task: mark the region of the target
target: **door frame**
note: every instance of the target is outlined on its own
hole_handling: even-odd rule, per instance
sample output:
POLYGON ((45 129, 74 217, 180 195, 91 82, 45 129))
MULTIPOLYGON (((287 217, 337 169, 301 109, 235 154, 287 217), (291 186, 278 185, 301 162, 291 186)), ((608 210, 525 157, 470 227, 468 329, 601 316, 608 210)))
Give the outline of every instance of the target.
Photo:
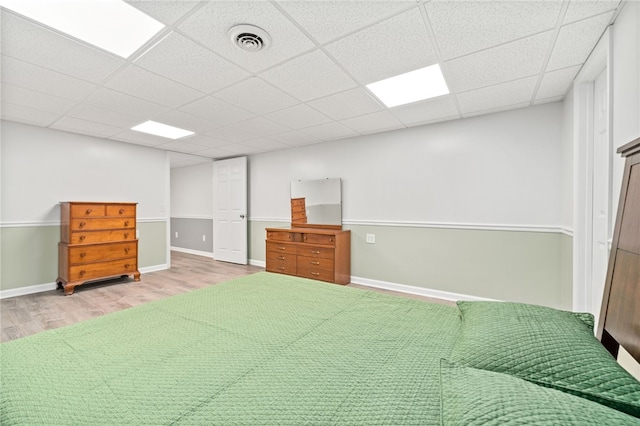
MULTIPOLYGON (((612 116, 612 99, 613 43, 611 27, 608 27, 592 53, 574 81, 574 115, 573 120, 574 132, 573 211, 573 310, 590 312, 599 315, 599 307, 594 310, 592 297, 593 285, 593 217, 594 165, 594 137, 593 132, 594 80, 606 69, 608 93, 608 146, 613 147, 612 116)), ((610 148, 607 160, 608 166, 608 181, 609 199, 611 196, 611 187, 612 173, 610 148)), ((609 203, 609 222, 611 219, 611 203, 609 203)))

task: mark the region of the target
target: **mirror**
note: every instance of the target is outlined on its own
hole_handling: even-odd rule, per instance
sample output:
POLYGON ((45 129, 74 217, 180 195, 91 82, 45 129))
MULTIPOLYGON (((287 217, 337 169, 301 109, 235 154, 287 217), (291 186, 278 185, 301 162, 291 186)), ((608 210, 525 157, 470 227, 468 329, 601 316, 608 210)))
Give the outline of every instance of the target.
POLYGON ((297 224, 322 225, 337 225, 341 226, 342 222, 341 207, 341 178, 336 178, 330 179, 309 180, 299 180, 291 182, 291 222, 297 224))

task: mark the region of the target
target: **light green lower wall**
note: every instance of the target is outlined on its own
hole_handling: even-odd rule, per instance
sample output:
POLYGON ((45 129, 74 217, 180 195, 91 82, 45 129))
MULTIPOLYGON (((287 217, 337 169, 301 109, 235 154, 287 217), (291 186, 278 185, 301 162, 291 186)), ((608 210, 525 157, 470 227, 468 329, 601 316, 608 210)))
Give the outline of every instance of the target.
MULTIPOLYGON (((571 309, 572 304, 571 253, 572 238, 559 233, 429 228, 420 227, 380 226, 351 225, 343 227, 352 231, 351 246, 352 276, 381 281, 493 299, 539 304, 564 309, 571 309), (368 233, 375 234, 376 244, 367 244, 365 238, 368 233)), ((265 227, 287 227, 286 223, 251 221, 249 259, 265 261, 265 227)))
MULTIPOLYGON (((7 290, 55 282, 58 275, 58 252, 57 246, 60 239, 60 226, 26 226, 24 227, 6 227, 0 228, 0 290, 7 290)), ((137 226, 139 231, 139 268, 163 265, 167 263, 166 254, 167 241, 166 222, 139 222, 137 226)))

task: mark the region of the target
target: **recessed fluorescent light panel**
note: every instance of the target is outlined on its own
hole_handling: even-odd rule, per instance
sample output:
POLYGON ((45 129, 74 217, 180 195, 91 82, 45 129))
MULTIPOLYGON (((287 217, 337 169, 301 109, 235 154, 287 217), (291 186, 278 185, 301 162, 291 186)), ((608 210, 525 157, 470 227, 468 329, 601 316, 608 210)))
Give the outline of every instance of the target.
POLYGON ((132 128, 132 130, 146 133, 171 139, 177 139, 194 134, 194 132, 175 127, 152 121, 147 121, 143 123, 132 128))
POLYGON ((448 94, 449 91, 441 71, 439 64, 430 66, 409 72, 366 85, 367 88, 389 108, 415 102, 448 94))
POLYGON ((127 58, 162 29, 164 25, 130 5, 120 0, 0 0, 0 5, 6 8, 67 34, 122 57, 127 58))

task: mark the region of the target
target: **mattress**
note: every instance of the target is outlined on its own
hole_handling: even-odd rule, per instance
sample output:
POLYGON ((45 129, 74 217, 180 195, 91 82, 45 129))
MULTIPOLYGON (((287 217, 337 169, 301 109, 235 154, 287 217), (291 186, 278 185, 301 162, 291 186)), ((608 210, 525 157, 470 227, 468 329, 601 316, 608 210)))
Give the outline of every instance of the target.
POLYGON ((457 308, 277 274, 263 272, 2 344, 0 353, 1 377, 0 424, 130 424, 145 425, 180 424, 296 424, 440 424, 440 360, 449 358, 462 324, 457 308))

